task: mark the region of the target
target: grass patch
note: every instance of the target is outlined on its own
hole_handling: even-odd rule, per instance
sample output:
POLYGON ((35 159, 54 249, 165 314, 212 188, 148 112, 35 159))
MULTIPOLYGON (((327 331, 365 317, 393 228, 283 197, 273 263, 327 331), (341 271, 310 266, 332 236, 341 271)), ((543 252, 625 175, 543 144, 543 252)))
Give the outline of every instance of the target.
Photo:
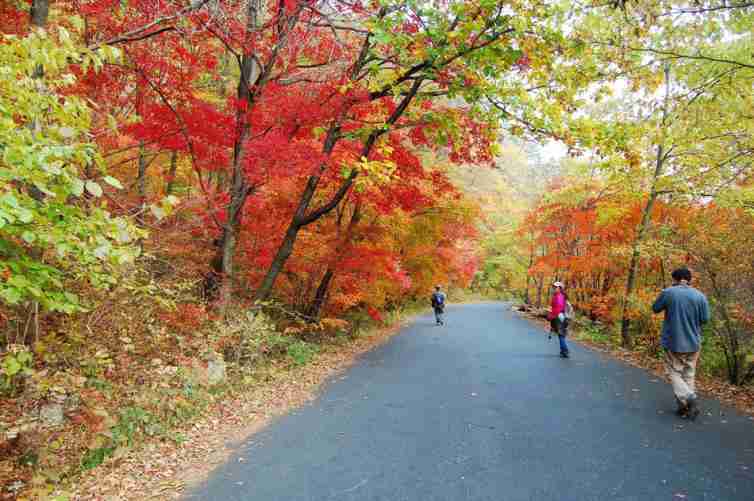
POLYGON ((574 339, 611 349, 619 346, 617 335, 612 329, 606 326, 598 324, 594 324, 590 322, 582 323, 577 320, 572 328, 574 339))

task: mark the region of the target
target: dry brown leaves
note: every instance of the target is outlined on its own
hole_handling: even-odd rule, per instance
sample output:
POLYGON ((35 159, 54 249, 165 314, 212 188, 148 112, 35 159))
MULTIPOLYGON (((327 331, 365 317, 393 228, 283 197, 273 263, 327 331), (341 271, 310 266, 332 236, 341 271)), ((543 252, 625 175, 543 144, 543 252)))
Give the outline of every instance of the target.
POLYGON ((166 500, 179 498, 184 491, 204 479, 219 465, 228 460, 236 444, 262 428, 273 418, 283 414, 313 399, 320 385, 329 377, 348 368, 359 355, 383 343, 398 331, 400 324, 381 330, 370 336, 357 339, 345 346, 322 352, 309 364, 302 367, 282 367, 270 373, 268 380, 235 400, 226 400, 216 405, 209 417, 182 431, 185 441, 180 445, 167 442, 151 441, 134 450, 113 457, 81 478, 71 499, 85 501, 104 501, 157 499, 166 500))

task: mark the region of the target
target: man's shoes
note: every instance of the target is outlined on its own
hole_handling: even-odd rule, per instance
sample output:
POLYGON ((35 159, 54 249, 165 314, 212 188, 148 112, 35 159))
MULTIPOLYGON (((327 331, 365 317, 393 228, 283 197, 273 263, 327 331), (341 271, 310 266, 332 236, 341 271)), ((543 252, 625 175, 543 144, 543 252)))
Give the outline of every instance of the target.
POLYGON ((692 421, 696 420, 700 413, 698 402, 696 395, 691 395, 687 400, 687 409, 686 418, 692 421))
POLYGON ((561 352, 560 355, 561 358, 569 358, 569 353, 567 352, 561 352))
POLYGON ((689 408, 688 408, 687 404, 676 398, 677 405, 677 409, 675 413, 678 417, 685 419, 688 417, 689 408))

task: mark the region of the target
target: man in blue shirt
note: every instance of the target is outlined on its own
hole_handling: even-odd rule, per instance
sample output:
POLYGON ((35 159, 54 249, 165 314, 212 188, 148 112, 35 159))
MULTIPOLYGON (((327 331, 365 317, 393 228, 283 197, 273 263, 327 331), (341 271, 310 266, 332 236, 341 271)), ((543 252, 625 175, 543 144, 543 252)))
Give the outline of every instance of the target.
POLYGON ((665 312, 662 330, 662 345, 665 350, 664 362, 666 371, 671 381, 678 405, 677 414, 683 418, 696 419, 700 412, 695 391, 695 372, 701 346, 702 325, 710 321, 710 311, 708 302, 704 294, 689 285, 692 277, 689 269, 681 268, 672 272, 673 286, 663 290, 656 300, 652 308, 655 313, 665 312))

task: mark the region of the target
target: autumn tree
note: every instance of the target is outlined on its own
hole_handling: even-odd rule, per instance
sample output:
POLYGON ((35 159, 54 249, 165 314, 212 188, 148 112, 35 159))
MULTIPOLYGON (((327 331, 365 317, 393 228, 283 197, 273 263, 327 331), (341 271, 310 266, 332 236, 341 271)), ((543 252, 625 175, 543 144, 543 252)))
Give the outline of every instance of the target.
MULTIPOLYGON (((353 97, 338 109, 322 132, 322 162, 302 187, 301 198, 278 250, 257 293, 259 300, 269 297, 276 279, 291 253, 299 231, 336 208, 350 191, 355 180, 363 171, 352 161, 336 188, 324 197, 318 191, 322 178, 334 168, 332 156, 344 139, 358 139, 361 145, 355 156, 367 162, 386 134, 393 129, 417 126, 424 129, 436 144, 446 145, 463 130, 464 123, 450 107, 446 113, 432 110, 439 99, 447 97, 464 101, 471 119, 483 125, 476 130, 494 130, 500 116, 496 108, 489 107, 485 97, 525 93, 527 86, 544 81, 550 83, 555 79, 556 49, 573 43, 552 23, 562 12, 556 8, 537 3, 527 6, 507 6, 494 2, 471 2, 465 1, 439 5, 427 5, 416 3, 383 4, 377 12, 367 9, 344 27, 342 22, 332 24, 336 31, 340 28, 353 32, 358 49, 350 53, 352 59, 344 64, 341 92, 353 97), (323 200, 311 209, 317 195, 323 200)), ((566 93, 554 93, 506 103, 525 115, 529 107, 555 99, 564 102, 575 96, 572 88, 566 93)), ((553 120, 563 108, 540 106, 540 116, 553 120)), ((587 83, 587 77, 573 83, 574 88, 587 83)))

